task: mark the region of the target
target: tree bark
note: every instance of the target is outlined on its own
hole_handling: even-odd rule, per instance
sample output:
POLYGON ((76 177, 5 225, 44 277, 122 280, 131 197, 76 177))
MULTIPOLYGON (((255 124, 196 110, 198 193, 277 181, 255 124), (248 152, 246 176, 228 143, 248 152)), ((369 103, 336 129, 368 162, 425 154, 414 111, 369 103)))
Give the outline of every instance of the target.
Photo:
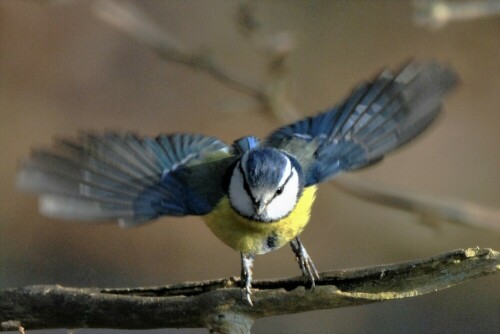
POLYGON ((314 290, 308 289, 301 277, 274 280, 256 281, 253 285, 253 308, 242 299, 238 278, 232 278, 198 282, 189 282, 161 287, 112 289, 63 287, 58 285, 39 285, 0 290, 0 320, 3 330, 18 329, 22 326, 27 329, 60 328, 108 328, 127 329, 186 328, 204 327, 215 333, 249 333, 254 320, 265 317, 309 311, 359 305, 387 300, 413 297, 447 288, 466 281, 498 272, 500 265, 500 254, 492 249, 468 248, 453 251, 434 257, 402 263, 355 269, 322 272, 314 290))

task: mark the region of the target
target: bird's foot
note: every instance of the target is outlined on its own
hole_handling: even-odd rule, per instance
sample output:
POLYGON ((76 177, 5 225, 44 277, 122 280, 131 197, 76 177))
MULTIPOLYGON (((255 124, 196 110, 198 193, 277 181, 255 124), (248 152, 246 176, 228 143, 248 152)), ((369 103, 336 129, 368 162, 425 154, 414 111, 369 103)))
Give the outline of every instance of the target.
POLYGON ((254 257, 252 254, 245 254, 241 253, 241 282, 242 286, 243 300, 247 302, 251 307, 253 304, 251 297, 252 293, 251 291, 252 273, 252 269, 254 257))
POLYGON ((298 237, 290 242, 291 247, 295 255, 300 268, 305 279, 311 283, 312 290, 315 286, 315 282, 320 279, 319 274, 311 258, 307 252, 300 239, 298 237))

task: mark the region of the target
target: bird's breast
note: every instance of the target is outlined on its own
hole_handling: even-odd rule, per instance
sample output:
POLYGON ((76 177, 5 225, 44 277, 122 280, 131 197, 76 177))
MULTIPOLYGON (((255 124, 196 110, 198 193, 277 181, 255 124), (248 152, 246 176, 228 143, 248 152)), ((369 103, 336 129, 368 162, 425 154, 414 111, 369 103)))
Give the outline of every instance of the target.
POLYGON ((275 249, 279 248, 287 243, 300 234, 309 221, 312 205, 315 199, 316 185, 305 188, 295 207, 288 216, 280 220, 272 222, 260 222, 251 220, 240 215, 231 206, 228 197, 223 197, 216 206, 213 211, 203 217, 206 224, 215 235, 228 246, 242 253, 259 254, 263 254, 275 249))

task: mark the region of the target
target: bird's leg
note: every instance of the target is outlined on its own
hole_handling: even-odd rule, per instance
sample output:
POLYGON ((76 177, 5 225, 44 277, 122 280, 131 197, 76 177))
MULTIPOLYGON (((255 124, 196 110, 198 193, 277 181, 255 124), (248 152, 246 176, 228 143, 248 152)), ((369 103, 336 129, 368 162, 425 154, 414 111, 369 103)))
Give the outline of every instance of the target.
POLYGON ((241 281, 243 292, 243 299, 247 301, 252 307, 253 305, 251 298, 251 294, 252 270, 254 258, 254 254, 247 254, 241 253, 241 281))
POLYGON ((292 249, 296 257, 297 262, 298 262, 303 275, 305 279, 311 282, 311 288, 315 288, 315 280, 320 278, 317 270, 312 260, 308 254, 299 237, 297 237, 290 242, 290 244, 292 249))

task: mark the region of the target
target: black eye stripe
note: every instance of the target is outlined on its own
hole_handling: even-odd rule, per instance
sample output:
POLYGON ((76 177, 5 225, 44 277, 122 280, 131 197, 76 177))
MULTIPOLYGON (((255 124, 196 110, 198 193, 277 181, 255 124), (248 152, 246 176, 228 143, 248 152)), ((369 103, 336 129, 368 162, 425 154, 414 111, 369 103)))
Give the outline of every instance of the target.
MULTIPOLYGON (((243 185, 244 189, 251 199, 253 203, 257 203, 257 202, 252 193, 250 189, 250 187, 246 178, 244 170, 242 166, 241 161, 238 165, 239 170, 242 175, 243 181, 243 185)), ((273 196, 269 202, 271 202, 275 198, 280 195, 281 195, 285 187, 292 177, 293 176, 294 168, 292 167, 289 174, 286 179, 284 183, 277 189, 281 189, 281 191, 277 191, 273 196)))
POLYGON ((257 202, 252 193, 251 192, 248 182, 247 182, 245 174, 242 166, 240 162, 238 165, 238 166, 243 179, 243 185, 244 189, 247 193, 251 199, 253 203, 255 203, 257 202))
POLYGON ((271 201, 276 197, 282 193, 285 187, 292 177, 293 175, 294 168, 292 166, 290 173, 285 181, 282 186, 281 186, 277 189, 281 189, 281 192, 276 192, 271 200, 271 201))

